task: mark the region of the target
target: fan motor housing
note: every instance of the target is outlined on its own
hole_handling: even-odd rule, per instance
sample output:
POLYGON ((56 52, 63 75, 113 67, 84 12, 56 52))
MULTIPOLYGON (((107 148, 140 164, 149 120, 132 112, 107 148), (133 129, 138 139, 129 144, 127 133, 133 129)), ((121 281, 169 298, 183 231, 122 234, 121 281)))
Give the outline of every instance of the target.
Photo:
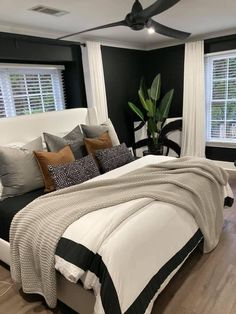
POLYGON ((146 25, 147 21, 144 17, 138 14, 133 14, 131 13, 127 15, 125 20, 126 20, 127 25, 133 30, 138 31, 144 29, 146 25))

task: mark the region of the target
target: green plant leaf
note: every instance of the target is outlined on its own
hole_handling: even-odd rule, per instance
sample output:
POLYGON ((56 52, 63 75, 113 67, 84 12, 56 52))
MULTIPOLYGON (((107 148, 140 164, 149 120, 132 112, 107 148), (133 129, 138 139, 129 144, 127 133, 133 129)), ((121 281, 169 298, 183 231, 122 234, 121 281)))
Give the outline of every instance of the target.
POLYGON ((161 116, 159 108, 156 108, 156 112, 155 117, 157 122, 161 120, 161 116))
POLYGON ((128 102, 129 107, 130 107, 135 114, 143 121, 144 121, 144 116, 142 112, 137 106, 130 102, 128 102))
POLYGON ((150 96, 154 101, 158 101, 160 97, 161 83, 161 76, 159 73, 154 79, 152 83, 151 89, 150 92, 150 96))
POLYGON ((170 106, 173 98, 174 90, 175 89, 173 89, 166 93, 166 94, 163 98, 161 102, 159 110, 160 110, 161 121, 162 120, 163 120, 167 118, 169 114, 170 106))
POLYGON ((146 84, 146 82, 143 76, 140 81, 140 87, 139 89, 141 90, 143 97, 145 100, 149 98, 148 91, 146 84))
POLYGON ((143 107, 146 111, 149 111, 148 106, 146 103, 143 93, 141 89, 139 89, 138 93, 140 101, 143 107))
POLYGON ((151 118, 153 118, 155 115, 155 108, 156 110, 155 106, 156 107, 152 100, 151 99, 147 99, 146 102, 148 110, 147 116, 151 118))
POLYGON ((150 99, 151 97, 151 89, 148 89, 148 95, 150 99))
POLYGON ((152 134, 157 132, 157 126, 155 122, 151 117, 149 120, 148 118, 148 122, 147 127, 148 131, 152 134))

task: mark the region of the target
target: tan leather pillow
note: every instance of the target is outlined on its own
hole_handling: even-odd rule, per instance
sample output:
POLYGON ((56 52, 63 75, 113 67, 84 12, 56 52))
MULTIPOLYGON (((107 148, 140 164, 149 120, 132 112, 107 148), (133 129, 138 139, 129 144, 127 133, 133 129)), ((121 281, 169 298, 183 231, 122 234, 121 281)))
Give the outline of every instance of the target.
POLYGON ((49 172, 48 167, 48 165, 58 165, 68 163, 75 161, 75 159, 71 149, 69 146, 65 146, 64 148, 57 152, 45 152, 39 151, 41 152, 34 151, 34 154, 41 170, 43 176, 45 187, 45 192, 50 192, 55 190, 54 184, 49 172))
POLYGON ((111 139, 108 133, 108 131, 107 131, 103 133, 97 138, 84 138, 84 141, 86 149, 88 153, 93 155, 96 161, 95 155, 95 151, 99 149, 111 148, 113 146, 112 143, 111 139))

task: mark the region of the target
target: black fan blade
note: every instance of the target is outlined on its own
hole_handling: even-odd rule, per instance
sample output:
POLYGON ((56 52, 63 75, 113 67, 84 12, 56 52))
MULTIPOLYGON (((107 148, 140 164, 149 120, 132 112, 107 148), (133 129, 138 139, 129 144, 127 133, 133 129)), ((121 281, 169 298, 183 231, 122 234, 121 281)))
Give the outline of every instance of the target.
POLYGON ((164 11, 167 10, 173 6, 181 0, 157 0, 156 2, 145 9, 143 11, 141 14, 143 17, 147 18, 147 19, 159 14, 164 11))
POLYGON ((74 33, 57 38, 58 40, 62 39, 76 35, 91 31, 103 29, 112 27, 121 26, 127 26, 127 24, 125 20, 123 20, 121 21, 112 23, 104 25, 89 29, 79 32, 74 33))
POLYGON ((150 19, 147 26, 148 28, 152 28, 154 29, 156 33, 170 37, 183 40, 188 38, 191 34, 192 33, 189 33, 185 32, 170 28, 159 23, 151 19, 151 21, 150 19))
POLYGON ((131 12, 132 14, 136 14, 142 12, 143 10, 143 8, 140 2, 138 1, 140 0, 136 0, 133 5, 132 8, 131 12))

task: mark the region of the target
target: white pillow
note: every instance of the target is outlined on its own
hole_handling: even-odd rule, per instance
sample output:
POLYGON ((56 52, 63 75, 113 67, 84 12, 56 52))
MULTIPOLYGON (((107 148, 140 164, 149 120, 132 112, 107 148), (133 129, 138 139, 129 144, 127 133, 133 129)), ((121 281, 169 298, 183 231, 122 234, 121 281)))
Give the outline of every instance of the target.
POLYGON ((37 150, 43 150, 43 146, 42 139, 43 138, 39 137, 27 142, 13 142, 3 146, 3 147, 7 147, 19 149, 28 149, 32 151, 37 150))

